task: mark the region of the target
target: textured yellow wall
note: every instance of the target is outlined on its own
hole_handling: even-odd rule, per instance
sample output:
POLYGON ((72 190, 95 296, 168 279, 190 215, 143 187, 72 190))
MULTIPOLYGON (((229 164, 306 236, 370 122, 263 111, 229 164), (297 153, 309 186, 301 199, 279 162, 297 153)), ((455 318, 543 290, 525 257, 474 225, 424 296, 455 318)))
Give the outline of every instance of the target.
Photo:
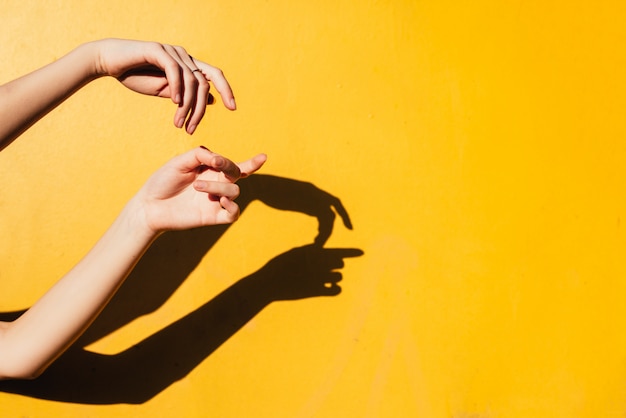
POLYGON ((0 392, 1 417, 202 417, 617 417, 626 415, 626 239, 622 219, 626 214, 626 154, 625 9, 622 2, 466 1, 110 1, 104 2, 7 0, 1 5, 0 74, 1 83, 53 60, 83 41, 110 36, 155 40, 184 45, 193 54, 223 68, 235 89, 239 110, 233 114, 215 105, 193 138, 173 128, 171 102, 133 95, 111 80, 97 80, 47 117, 0 154, 0 312, 24 309, 82 256, 150 173, 171 156, 201 143, 238 160, 265 151, 270 161, 253 192, 254 199, 238 223, 228 229, 166 235, 147 256, 131 285, 89 336, 89 345, 68 357, 66 375, 54 384, 24 385, 27 396, 0 392), (310 266, 282 280, 257 272, 258 289, 239 283, 278 255, 314 241, 319 219, 327 226, 331 195, 341 199, 355 228, 347 230, 338 217, 326 248, 360 248, 364 255, 345 258, 341 295, 317 298, 300 281, 313 279, 310 266), (303 299, 275 302, 260 310, 264 301, 299 296, 303 299))

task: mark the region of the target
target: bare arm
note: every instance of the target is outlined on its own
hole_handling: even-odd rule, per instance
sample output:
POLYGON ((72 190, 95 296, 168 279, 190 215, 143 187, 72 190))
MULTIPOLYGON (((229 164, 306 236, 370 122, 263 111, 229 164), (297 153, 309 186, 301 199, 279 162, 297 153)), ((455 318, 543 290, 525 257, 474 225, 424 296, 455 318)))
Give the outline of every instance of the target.
POLYGON ((0 86, 0 114, 2 118, 0 125, 0 148, 3 148, 38 120, 44 116, 80 88, 90 81, 96 78, 93 61, 90 56, 94 54, 93 48, 81 46, 60 59, 40 69, 4 85, 0 86))
POLYGON ((239 209, 234 200, 240 192, 235 180, 259 169, 265 161, 265 155, 259 155, 238 165, 204 148, 197 148, 171 160, 151 177, 134 198, 126 205, 121 214, 89 253, 30 309, 18 319, 10 323, 0 323, 0 378, 35 378, 68 347, 89 325, 101 311, 114 294, 145 250, 160 232, 173 229, 184 229, 206 225, 229 223, 235 221, 239 215, 239 209))
POLYGON ((182 47, 156 43, 116 39, 105 39, 81 45, 56 61, 27 75, 0 86, 0 150, 6 147, 23 132, 86 84, 102 76, 113 76, 130 89, 143 94, 170 98, 177 106, 173 123, 179 128, 185 125, 188 133, 192 134, 204 115, 209 96, 209 81, 213 82, 226 107, 232 110, 236 108, 231 88, 219 69, 191 57, 182 47))

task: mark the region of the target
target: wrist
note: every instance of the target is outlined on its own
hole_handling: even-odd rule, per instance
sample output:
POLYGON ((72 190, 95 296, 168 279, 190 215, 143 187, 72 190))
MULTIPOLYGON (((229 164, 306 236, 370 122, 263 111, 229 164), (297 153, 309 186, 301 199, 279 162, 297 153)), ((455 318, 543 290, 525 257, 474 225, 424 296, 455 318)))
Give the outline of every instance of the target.
POLYGON ((103 56, 103 49, 107 40, 105 39, 88 42, 81 45, 76 49, 82 50, 86 54, 89 65, 89 72, 92 78, 93 79, 109 76, 103 56))
POLYGON ((142 245, 146 245, 152 242, 162 231, 158 231, 150 225, 145 207, 135 195, 125 206, 117 220, 127 235, 134 238, 142 245))
MULTIPOLYGON (((65 67, 71 68, 71 70, 75 76, 75 83, 80 86, 84 85, 102 76, 98 72, 97 58, 98 56, 98 47, 96 42, 88 42, 78 46, 67 54, 63 59, 66 62, 65 67)), ((63 71, 67 74, 67 69, 63 71)))

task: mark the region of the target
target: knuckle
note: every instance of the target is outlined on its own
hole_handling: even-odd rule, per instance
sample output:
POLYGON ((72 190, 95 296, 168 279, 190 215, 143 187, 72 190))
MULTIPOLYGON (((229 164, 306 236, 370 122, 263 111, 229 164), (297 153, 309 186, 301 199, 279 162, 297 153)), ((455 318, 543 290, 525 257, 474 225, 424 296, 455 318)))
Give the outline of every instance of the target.
POLYGON ((147 42, 147 48, 153 50, 162 50, 166 47, 162 44, 157 42, 152 41, 148 41, 150 42, 147 42))
POLYGON ((224 74, 222 70, 221 69, 216 67, 212 67, 211 70, 211 74, 213 78, 224 78, 224 74))
POLYGON ((208 91, 209 89, 209 83, 203 75, 201 78, 197 78, 199 89, 206 90, 208 91))
MULTIPOLYGON (((191 76, 187 78, 188 83, 195 88, 197 88, 199 84, 199 81, 197 77, 193 76, 193 74, 191 74, 191 76)), ((189 72, 190 73, 191 73, 190 69, 189 72)))

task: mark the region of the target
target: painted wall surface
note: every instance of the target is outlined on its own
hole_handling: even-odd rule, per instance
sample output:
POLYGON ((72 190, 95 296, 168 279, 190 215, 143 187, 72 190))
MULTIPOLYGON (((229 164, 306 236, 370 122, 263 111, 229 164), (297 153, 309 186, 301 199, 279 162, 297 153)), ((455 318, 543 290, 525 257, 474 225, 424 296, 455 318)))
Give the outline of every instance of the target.
POLYGON ((81 42, 111 36, 182 44, 194 55, 222 68, 233 85, 239 109, 233 113, 214 105, 192 138, 172 127, 173 107, 170 101, 135 95, 108 78, 91 83, 0 154, 0 312, 26 309, 88 250, 150 173, 171 157, 201 143, 238 160, 263 151, 270 157, 261 175, 242 185, 243 217, 231 227, 164 235, 151 249, 106 312, 45 383, 30 382, 17 394, 0 391, 0 417, 621 417, 626 415, 626 150, 625 3, 620 1, 286 1, 59 1, 4 0, 0 9, 0 81, 7 81, 58 58, 81 42), (319 280, 343 258, 341 294, 320 297, 319 280), (325 251, 298 248, 313 242, 321 228, 325 251), (342 251, 336 248, 361 249, 361 256, 342 251))

